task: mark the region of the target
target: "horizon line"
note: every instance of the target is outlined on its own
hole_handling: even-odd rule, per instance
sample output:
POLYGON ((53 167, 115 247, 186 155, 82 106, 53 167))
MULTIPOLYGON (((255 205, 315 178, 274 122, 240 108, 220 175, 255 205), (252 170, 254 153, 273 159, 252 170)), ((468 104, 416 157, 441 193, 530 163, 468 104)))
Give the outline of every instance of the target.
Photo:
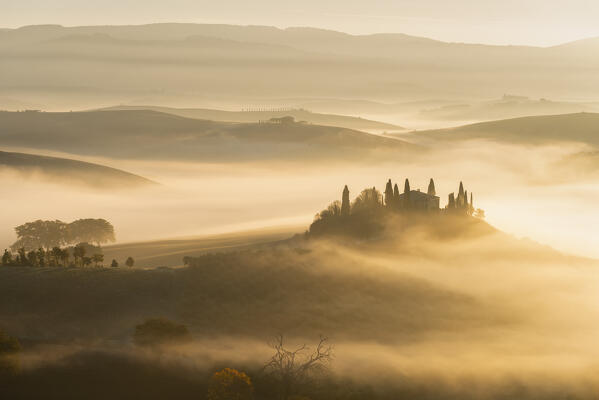
POLYGON ((385 35, 401 35, 419 39, 423 39, 446 44, 452 44, 477 45, 493 47, 518 47, 541 48, 550 48, 562 46, 588 40, 599 39, 599 36, 587 36, 572 40, 546 45, 523 44, 511 43, 469 42, 465 41, 448 41, 443 39, 400 32, 388 32, 352 33, 340 30, 328 28, 307 25, 279 26, 275 25, 257 24, 213 23, 215 22, 182 22, 172 21, 170 22, 154 22, 123 24, 110 24, 68 25, 56 23, 42 23, 21 25, 12 27, 0 26, 0 31, 13 31, 35 27, 56 27, 68 29, 77 28, 100 27, 139 27, 157 25, 203 25, 220 26, 243 27, 249 28, 254 27, 273 28, 281 31, 285 31, 293 29, 309 29, 328 32, 338 33, 355 37, 363 37, 385 35))

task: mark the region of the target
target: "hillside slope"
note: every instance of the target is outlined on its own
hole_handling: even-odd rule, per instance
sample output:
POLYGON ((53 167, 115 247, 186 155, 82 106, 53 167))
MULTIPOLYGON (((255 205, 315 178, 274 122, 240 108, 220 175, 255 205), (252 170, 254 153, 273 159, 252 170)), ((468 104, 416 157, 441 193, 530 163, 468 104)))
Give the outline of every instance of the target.
POLYGON ((328 126, 333 126, 351 129, 362 130, 400 130, 405 129, 399 126, 382 122, 355 117, 339 115, 314 113, 303 109, 293 109, 282 111, 229 111, 209 109, 186 109, 152 106, 114 106, 102 110, 116 111, 119 110, 150 110, 180 116, 188 118, 229 122, 248 123, 256 123, 262 121, 266 121, 272 118, 280 118, 288 116, 294 117, 296 121, 305 121, 312 124, 328 126))
POLYGON ((138 111, 101 111, 76 113, 0 112, 0 145, 14 146, 61 151, 76 154, 94 155, 118 158, 187 160, 202 161, 233 161, 277 159, 284 160, 339 159, 361 155, 366 156, 377 151, 395 152, 416 147, 401 141, 343 128, 295 123, 289 124, 240 124, 190 119, 152 111, 142 110, 138 111))
POLYGON ((599 113, 578 113, 576 114, 569 114, 546 116, 536 116, 480 123, 447 129, 416 132, 417 137, 429 138, 439 140, 462 140, 483 139, 502 142, 525 144, 543 144, 565 142, 579 142, 599 147, 599 113))
POLYGON ((45 182, 49 182, 79 186, 85 186, 97 188, 128 188, 156 184, 150 180, 118 169, 101 165, 70 159, 22 153, 0 151, 0 172, 16 173, 27 178, 37 178, 45 182))

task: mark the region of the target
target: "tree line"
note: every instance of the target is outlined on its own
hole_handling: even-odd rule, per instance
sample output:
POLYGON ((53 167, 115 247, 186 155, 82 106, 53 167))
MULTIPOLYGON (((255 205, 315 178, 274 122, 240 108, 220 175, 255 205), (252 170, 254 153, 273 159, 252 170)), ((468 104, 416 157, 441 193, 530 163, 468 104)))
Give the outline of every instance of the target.
POLYGON ((20 225, 14 228, 17 236, 17 241, 10 246, 11 250, 16 251, 23 248, 27 251, 35 250, 40 248, 48 251, 57 247, 73 245, 80 243, 92 243, 98 245, 115 241, 115 237, 114 226, 104 219, 79 219, 70 223, 66 223, 59 220, 50 221, 44 220, 38 220, 20 225))
MULTIPOLYGON (((36 250, 26 250, 23 246, 15 252, 5 249, 1 259, 1 265, 4 267, 15 267, 19 266, 24 267, 87 267, 93 265, 95 267, 104 267, 104 256, 100 247, 84 243, 80 243, 74 246, 61 248, 57 246, 47 250, 41 247, 36 250)), ((134 267, 134 258, 128 257, 125 262, 126 267, 134 267)), ((113 259, 110 266, 116 268, 120 266, 117 260, 113 259)))

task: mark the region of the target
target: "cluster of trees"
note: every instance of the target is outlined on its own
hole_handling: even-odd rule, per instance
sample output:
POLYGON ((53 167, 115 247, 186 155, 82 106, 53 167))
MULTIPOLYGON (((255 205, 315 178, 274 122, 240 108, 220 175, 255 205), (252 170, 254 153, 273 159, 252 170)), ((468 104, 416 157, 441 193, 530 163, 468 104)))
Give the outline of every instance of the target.
MULTIPOLYGON (((27 251, 24 247, 19 248, 14 254, 10 250, 5 249, 1 259, 1 265, 6 267, 13 266, 38 267, 86 267, 92 265, 99 267, 103 266, 104 256, 100 247, 91 245, 87 243, 80 243, 74 246, 62 248, 57 246, 47 250, 41 247, 36 250, 31 250, 27 251)), ((128 257, 125 263, 128 267, 133 267, 134 261, 133 257, 128 257)), ((111 267, 118 267, 119 265, 117 261, 113 259, 111 263, 111 267)))
POLYGON ((28 222, 15 228, 17 240, 10 248, 14 251, 24 248, 27 251, 35 250, 40 248, 48 250, 58 247, 73 245, 79 243, 92 243, 98 245, 115 241, 114 227, 107 221, 103 219, 80 219, 70 223, 66 223, 58 220, 52 221, 36 220, 38 221, 28 222))

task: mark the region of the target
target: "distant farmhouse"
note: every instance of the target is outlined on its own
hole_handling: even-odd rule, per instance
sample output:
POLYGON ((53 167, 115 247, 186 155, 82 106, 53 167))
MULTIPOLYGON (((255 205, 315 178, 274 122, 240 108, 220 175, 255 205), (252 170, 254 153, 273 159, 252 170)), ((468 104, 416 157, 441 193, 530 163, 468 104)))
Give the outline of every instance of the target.
MULTIPOLYGON (((406 179, 405 184, 404 192, 399 195, 399 203, 406 205, 407 209, 426 211, 430 211, 439 210, 440 204, 440 198, 436 196, 436 192, 433 179, 431 179, 426 193, 420 191, 420 189, 416 190, 410 190, 410 185, 408 179, 406 179)), ((388 185, 391 185, 391 180, 389 180, 388 185)))
MULTIPOLYGON (((436 194, 434 181, 431 177, 426 193, 419 189, 415 190, 411 190, 409 180, 405 180, 403 193, 399 193, 398 184, 393 185, 391 179, 388 180, 381 205, 392 209, 417 211, 436 212, 440 211, 440 199, 436 194)), ((472 214, 474 212, 472 192, 470 195, 470 201, 468 201, 468 193, 464 188, 464 184, 460 182, 458 194, 456 198, 455 193, 448 194, 448 203, 444 210, 453 211, 462 211, 468 214, 472 214)))
POLYGON ((470 216, 484 218, 484 211, 474 208, 472 192, 468 198, 468 193, 464 188, 464 184, 460 182, 457 197, 454 192, 448 195, 448 203, 444 208, 440 208, 440 199, 437 195, 434 180, 430 179, 427 191, 411 190, 409 179, 405 179, 403 192, 399 192, 399 187, 389 179, 386 185, 384 193, 379 192, 375 187, 364 189, 351 203, 349 189, 346 184, 343 190, 341 201, 336 201, 332 203, 324 210, 317 214, 307 234, 314 236, 332 234, 357 236, 366 238, 376 236, 381 230, 384 223, 391 214, 409 215, 414 214, 440 214, 470 216))

